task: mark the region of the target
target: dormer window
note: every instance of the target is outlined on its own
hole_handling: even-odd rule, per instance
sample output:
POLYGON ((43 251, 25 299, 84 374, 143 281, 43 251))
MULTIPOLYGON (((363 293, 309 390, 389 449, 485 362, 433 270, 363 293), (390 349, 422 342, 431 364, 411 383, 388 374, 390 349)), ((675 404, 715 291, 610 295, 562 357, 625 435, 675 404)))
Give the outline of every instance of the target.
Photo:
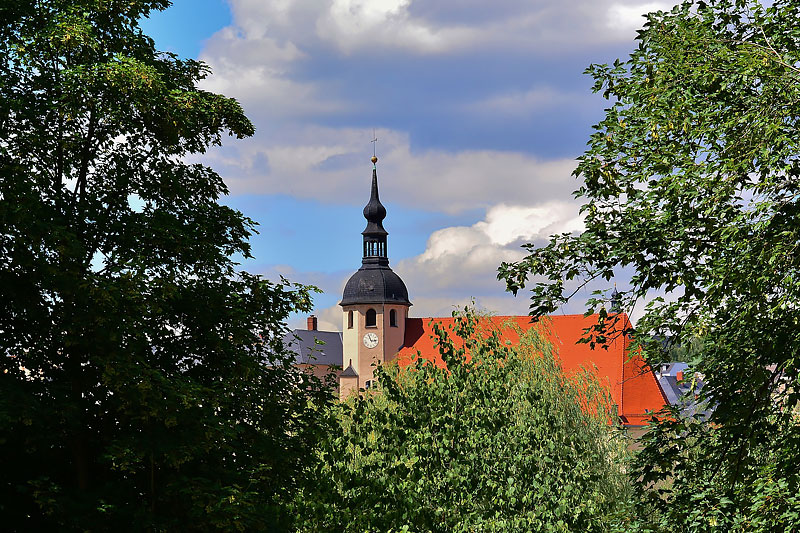
POLYGON ((365 327, 377 327, 376 315, 376 311, 373 309, 368 309, 366 313, 365 320, 365 327))

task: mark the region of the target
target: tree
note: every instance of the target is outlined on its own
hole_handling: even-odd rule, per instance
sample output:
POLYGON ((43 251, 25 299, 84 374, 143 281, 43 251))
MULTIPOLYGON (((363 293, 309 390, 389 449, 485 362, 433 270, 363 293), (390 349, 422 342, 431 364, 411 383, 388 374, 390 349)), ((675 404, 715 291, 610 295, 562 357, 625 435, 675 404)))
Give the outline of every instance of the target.
MULTIPOLYGON (((670 336, 686 346, 695 339, 691 367, 706 376, 701 398, 716 408, 708 423, 667 415, 646 440, 640 468, 644 495, 662 514, 663 524, 693 530, 800 530, 800 426, 798 414, 800 358, 800 252, 800 134, 800 4, 790 0, 778 0, 767 6, 752 0, 685 1, 670 11, 650 14, 629 60, 589 67, 596 89, 611 102, 574 174, 584 180, 575 194, 584 200, 585 231, 579 235, 557 235, 544 247, 527 246, 531 254, 518 263, 501 265, 500 276, 516 294, 532 276, 540 276, 532 289, 532 314, 548 313, 569 298, 566 284, 614 277, 633 271, 630 287, 621 295, 625 306, 651 298, 633 333, 654 363, 661 352, 655 340, 670 336)), ((606 297, 602 293, 588 303, 596 309, 606 297)))
POLYGON ((458 318, 452 331, 434 325, 438 348, 446 369, 420 358, 403 370, 395 363, 376 368, 379 392, 363 394, 335 407, 338 423, 320 450, 316 489, 301 494, 297 514, 305 517, 300 531, 606 531, 625 509, 628 482, 625 473, 626 441, 611 421, 609 392, 590 371, 566 377, 550 347, 532 330, 516 347, 504 342, 503 330, 493 329, 491 323, 468 313, 458 318))
POLYGON ((219 175, 204 165, 186 163, 185 157, 221 143, 224 132, 241 139, 254 131, 236 100, 198 89, 197 82, 209 73, 205 64, 156 51, 152 40, 140 32, 138 20, 169 5, 168 0, 6 0, 0 8, 0 405, 0 509, 4 530, 223 530, 279 528, 287 519, 282 502, 292 498, 319 429, 314 407, 328 402, 329 392, 314 379, 294 369, 282 341, 289 312, 310 309, 309 288, 239 272, 232 256, 250 257, 249 238, 255 222, 217 201, 228 191, 219 175))

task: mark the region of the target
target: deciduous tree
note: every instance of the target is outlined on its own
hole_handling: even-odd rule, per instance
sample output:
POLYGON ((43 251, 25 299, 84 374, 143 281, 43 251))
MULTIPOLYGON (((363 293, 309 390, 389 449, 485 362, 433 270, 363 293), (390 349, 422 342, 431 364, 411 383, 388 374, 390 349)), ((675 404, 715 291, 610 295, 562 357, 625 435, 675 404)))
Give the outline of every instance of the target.
POLYGON ((138 26, 139 19, 170 4, 165 0, 5 0, 0 8, 0 384, 0 513, 3 530, 250 530, 280 527, 286 518, 281 501, 291 497, 314 440, 317 423, 313 408, 329 396, 318 383, 292 368, 281 340, 289 312, 310 309, 309 290, 283 281, 274 283, 238 270, 231 256, 249 257, 248 236, 255 230, 253 221, 218 201, 228 190, 219 175, 205 165, 185 163, 185 157, 221 143, 226 133, 242 139, 254 131, 236 100, 199 89, 196 83, 209 73, 202 63, 159 52, 138 26))
MULTIPOLYGON (((777 0, 766 5, 752 0, 685 1, 668 12, 651 13, 628 60, 589 67, 596 89, 611 101, 604 120, 597 125, 575 174, 584 179, 576 194, 582 200, 586 231, 579 235, 557 235, 544 247, 529 246, 530 255, 519 263, 502 265, 500 275, 515 293, 534 277, 532 312, 538 315, 554 310, 569 297, 566 284, 633 273, 631 284, 622 294, 623 306, 650 299, 634 333, 653 359, 661 356, 660 346, 648 346, 648 338, 671 336, 686 346, 695 339, 691 368, 706 377, 700 398, 716 408, 708 423, 667 416, 646 440, 640 471, 646 492, 667 526, 698 530, 800 530, 800 425, 797 414, 800 341, 800 130, 800 4, 792 0, 777 0)), ((599 295, 588 306, 597 308, 607 296, 599 295)))
POLYGON ((605 531, 624 515, 628 492, 625 439, 611 423, 609 391, 589 372, 566 377, 549 345, 532 331, 518 346, 504 343, 502 331, 468 313, 457 320, 452 332, 435 325, 438 349, 446 369, 419 358, 407 369, 391 364, 377 368, 379 392, 368 392, 337 407, 338 423, 320 451, 321 457, 315 490, 303 493, 300 498, 301 531, 429 531, 452 532, 483 531, 605 531))

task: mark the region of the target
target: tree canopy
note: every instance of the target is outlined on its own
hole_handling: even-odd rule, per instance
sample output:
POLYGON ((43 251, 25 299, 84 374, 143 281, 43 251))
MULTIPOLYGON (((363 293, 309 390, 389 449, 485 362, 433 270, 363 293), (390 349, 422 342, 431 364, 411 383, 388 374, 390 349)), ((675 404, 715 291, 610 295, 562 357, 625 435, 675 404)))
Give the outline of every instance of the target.
POLYGON ((221 143, 226 133, 242 139, 255 131, 236 100, 199 89, 197 83, 209 73, 205 64, 158 51, 137 24, 141 18, 170 4, 165 0, 5 0, 0 8, 0 381, 0 509, 4 530, 265 529, 280 527, 287 519, 282 502, 290 500, 316 437, 317 418, 313 409, 331 396, 319 382, 293 368, 282 341, 289 312, 310 309, 309 289, 282 280, 274 283, 239 270, 231 256, 249 257, 254 222, 218 201, 228 190, 219 175, 202 164, 187 164, 185 157, 221 143))
POLYGON ((404 369, 393 363, 376 368, 379 392, 368 392, 339 405, 335 413, 338 423, 321 447, 315 489, 302 493, 297 513, 302 531, 607 531, 624 513, 629 487, 626 473, 627 441, 611 421, 609 392, 590 371, 566 377, 549 345, 532 329, 515 347, 503 341, 503 333, 469 312, 458 318, 451 332, 435 324, 436 343, 446 369, 420 358, 404 369))
MULTIPOLYGON (((546 247, 527 246, 531 254, 518 263, 501 265, 500 276, 515 293, 533 281, 531 310, 536 316, 552 311, 569 298, 568 285, 634 273, 621 298, 628 310, 637 302, 649 301, 633 333, 654 361, 663 353, 655 341, 669 335, 687 346, 693 341, 691 368, 706 377, 701 397, 716 409, 707 423, 667 416, 646 441, 640 472, 649 502, 662 513, 663 525, 691 530, 797 530, 800 526, 800 424, 798 417, 800 354, 800 159, 800 4, 792 0, 777 0, 766 5, 752 0, 685 1, 670 11, 650 14, 637 39, 638 45, 627 60, 589 67, 595 87, 611 102, 574 174, 583 180, 575 195, 582 200, 586 229, 581 235, 555 235, 546 247)), ((595 310, 609 298, 602 293, 588 303, 595 310)))

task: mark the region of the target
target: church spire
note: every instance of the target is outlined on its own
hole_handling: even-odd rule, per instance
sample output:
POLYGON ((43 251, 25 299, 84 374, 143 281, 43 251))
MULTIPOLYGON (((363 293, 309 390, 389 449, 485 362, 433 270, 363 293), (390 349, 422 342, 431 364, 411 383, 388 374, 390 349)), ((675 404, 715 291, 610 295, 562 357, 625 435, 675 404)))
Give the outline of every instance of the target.
POLYGON ((361 267, 346 283, 340 305, 344 307, 356 304, 373 304, 410 306, 407 288, 398 275, 390 269, 387 251, 387 233, 382 224, 386 214, 386 209, 380 202, 376 169, 377 157, 372 156, 373 168, 370 198, 363 211, 367 224, 363 232, 363 254, 361 267))
POLYGON ((616 283, 615 283, 613 291, 611 295, 611 304, 610 311, 613 313, 617 313, 621 312, 621 296, 616 287, 616 283))
POLYGON ((370 199, 363 211, 364 216, 367 221, 366 227, 362 233, 363 237, 363 257, 362 262, 379 262, 388 264, 387 245, 387 237, 388 233, 384 228, 382 223, 386 216, 386 210, 380 201, 379 196, 376 165, 377 161, 377 156, 372 156, 373 167, 372 182, 370 199))

